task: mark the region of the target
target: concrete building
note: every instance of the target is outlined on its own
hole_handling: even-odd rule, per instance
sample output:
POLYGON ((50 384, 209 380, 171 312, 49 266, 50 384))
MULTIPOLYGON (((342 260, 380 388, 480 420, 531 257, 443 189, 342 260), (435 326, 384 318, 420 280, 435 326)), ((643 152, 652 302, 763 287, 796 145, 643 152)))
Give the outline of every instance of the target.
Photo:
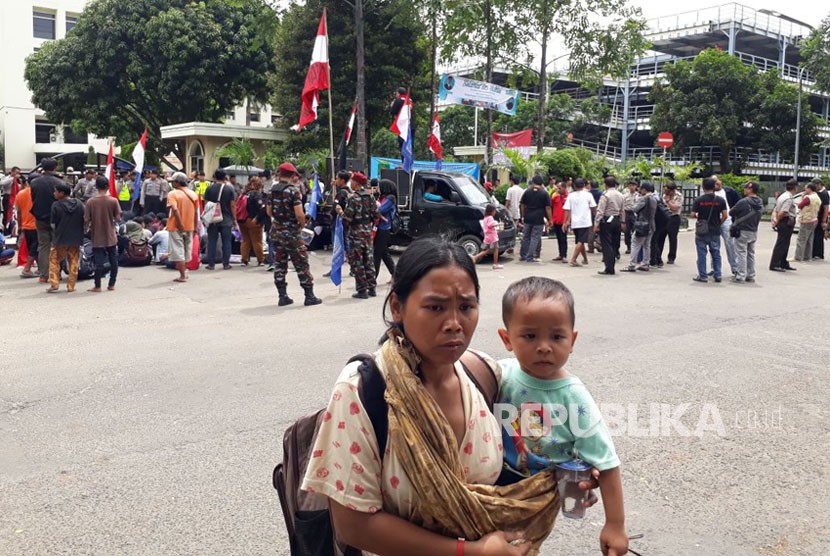
POLYGON ((90 145, 99 152, 105 152, 108 147, 106 139, 99 139, 84 133, 75 133, 68 125, 47 121, 43 112, 32 104, 30 92, 23 77, 26 57, 35 52, 47 41, 62 38, 75 26, 87 0, 5 0, 0 3, 0 108, 0 142, 4 143, 6 167, 19 166, 25 169, 33 168, 43 156, 72 151, 87 151, 90 145))
MULTIPOLYGON (((599 101, 611 107, 611 119, 605 126, 619 136, 619 141, 587 142, 576 136, 572 144, 586 147, 611 160, 621 161, 640 156, 651 159, 662 155, 662 149, 655 146, 655 134, 649 124, 655 107, 647 98, 655 82, 665 76, 665 66, 680 60, 691 60, 706 48, 719 48, 761 71, 777 71, 785 81, 802 86, 803 106, 810 106, 822 119, 819 133, 826 145, 830 137, 830 96, 815 89, 815 82, 810 73, 800 68, 800 40, 811 33, 811 26, 777 12, 757 10, 734 2, 711 8, 692 11, 647 21, 646 39, 652 43, 652 51, 632 65, 628 77, 621 80, 605 79, 598 96, 599 101)), ((773 179, 793 176, 794 163, 777 152, 765 152, 738 145, 729 155, 730 161, 741 160, 745 174, 755 174, 773 179)), ((702 144, 669 153, 670 161, 680 164, 696 162, 717 170, 719 165, 720 148, 709 144, 702 144)), ((550 94, 567 94, 578 100, 595 95, 567 77, 567 68, 556 68, 551 79, 550 94)), ((830 170, 830 146, 821 146, 813 153, 807 163, 798 166, 800 178, 811 177, 830 170)), ((509 69, 500 68, 494 72, 494 81, 506 86, 509 69)), ((449 72, 464 75, 473 75, 481 66, 455 67, 449 72)), ((525 99, 538 99, 538 89, 523 91, 525 99)), ((469 154, 462 147, 456 150, 457 155, 469 154)))

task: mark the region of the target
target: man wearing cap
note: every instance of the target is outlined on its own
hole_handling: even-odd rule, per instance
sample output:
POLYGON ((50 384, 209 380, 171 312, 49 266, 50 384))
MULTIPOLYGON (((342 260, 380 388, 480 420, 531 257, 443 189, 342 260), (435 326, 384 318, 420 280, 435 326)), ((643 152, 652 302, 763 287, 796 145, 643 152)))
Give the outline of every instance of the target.
POLYGON ((96 182, 96 176, 97 172, 93 169, 87 169, 83 178, 79 180, 72 191, 72 196, 80 200, 85 203, 93 197, 97 195, 96 182))
POLYGON ((144 214, 152 213, 163 212, 165 204, 164 202, 169 191, 169 186, 166 180, 160 178, 157 170, 149 170, 149 178, 144 181, 141 187, 139 202, 144 214))
POLYGON ((286 279, 288 258, 290 258, 299 278, 300 284, 305 293, 304 305, 309 306, 321 304, 322 300, 316 297, 313 290, 313 278, 309 270, 307 249, 301 238, 301 231, 306 221, 300 191, 295 185, 300 175, 291 163, 282 163, 278 169, 278 182, 272 187, 270 203, 267 207, 267 214, 272 220, 270 238, 274 247, 273 262, 275 267, 274 274, 274 281, 279 294, 278 306, 292 305, 293 301, 288 295, 286 279))
POLYGON ((812 253, 812 259, 824 259, 824 240, 828 222, 828 217, 830 217, 830 193, 825 187, 821 178, 817 177, 811 181, 816 187, 816 191, 821 203, 819 209, 818 222, 815 231, 812 253))
POLYGON ((348 238, 349 250, 348 257, 352 272, 355 278, 357 291, 351 296, 358 299, 365 299, 376 296, 376 286, 372 239, 372 226, 379 218, 376 202, 366 187, 368 181, 366 176, 360 172, 355 172, 351 178, 352 194, 348 199, 345 209, 337 207, 337 213, 342 215, 344 225, 348 232, 348 238))
POLYGON ((186 265, 191 260, 193 245, 193 236, 198 227, 199 212, 198 207, 198 199, 195 193, 189 190, 187 186, 187 176, 181 172, 175 172, 172 177, 173 190, 167 196, 166 200, 170 213, 166 228, 169 233, 169 261, 174 263, 180 274, 174 281, 183 283, 188 280, 186 265))

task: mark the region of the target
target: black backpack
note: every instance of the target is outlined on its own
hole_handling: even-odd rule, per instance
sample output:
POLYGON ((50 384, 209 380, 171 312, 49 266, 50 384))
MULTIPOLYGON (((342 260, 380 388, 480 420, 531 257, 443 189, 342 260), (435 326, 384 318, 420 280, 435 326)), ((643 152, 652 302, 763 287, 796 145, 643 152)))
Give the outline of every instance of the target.
MULTIPOLYGON (((362 551, 338 541, 329 509, 328 498, 319 494, 302 491, 301 485, 326 407, 316 412, 301 418, 288 427, 284 435, 283 448, 283 462, 275 467, 272 478, 273 486, 277 490, 289 538, 291 556, 359 556, 362 551)), ((360 354, 350 359, 349 363, 360 361, 358 394, 373 427, 381 456, 385 453, 388 428, 388 407, 384 399, 386 385, 372 355, 360 354)), ((492 410, 498 391, 498 382, 491 368, 475 352, 467 351, 460 361, 465 372, 483 395, 492 410)))

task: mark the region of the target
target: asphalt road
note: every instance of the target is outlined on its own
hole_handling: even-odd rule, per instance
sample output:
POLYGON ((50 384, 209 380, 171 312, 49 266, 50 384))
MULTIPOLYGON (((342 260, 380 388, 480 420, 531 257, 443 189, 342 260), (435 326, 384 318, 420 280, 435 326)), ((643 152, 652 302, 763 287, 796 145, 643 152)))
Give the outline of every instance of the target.
MULTIPOLYGON (((189 284, 173 284, 173 272, 157 268, 123 269, 115 293, 89 294, 84 281, 76 294, 45 295, 44 286, 18 278, 14 268, 0 268, 2 362, 0 366, 0 555, 285 555, 288 548, 277 497, 270 484, 272 467, 282 459, 282 432, 294 418, 323 406, 342 364, 354 353, 371 350, 382 332, 381 298, 355 302, 351 282, 341 291, 319 279, 322 306, 278 308, 270 273, 255 268, 194 272, 189 284)), ((502 272, 481 264, 482 316, 473 345, 501 358, 506 354, 497 336, 500 296, 511 281, 533 273, 562 279, 576 292, 579 338, 568 368, 587 383, 598 403, 615 410, 620 433, 615 439, 623 466, 628 531, 645 535, 630 545, 642 555, 821 555, 830 551, 830 505, 827 360, 830 355, 827 292, 830 263, 802 264, 794 274, 765 271, 774 235, 765 226, 760 237, 758 284, 694 284, 693 235, 682 234, 678 265, 637 275, 598 276, 599 255, 592 255, 589 267, 576 269, 557 263, 530 264, 507 261, 502 272)), ((544 550, 547 555, 596 555, 603 514, 598 504, 583 522, 560 519, 544 550)), ((312 273, 321 277, 329 258, 324 252, 312 257, 312 273)), ((544 260, 554 257, 555 241, 544 241, 544 260)), ((289 274, 289 292, 301 298, 295 275, 289 274)))

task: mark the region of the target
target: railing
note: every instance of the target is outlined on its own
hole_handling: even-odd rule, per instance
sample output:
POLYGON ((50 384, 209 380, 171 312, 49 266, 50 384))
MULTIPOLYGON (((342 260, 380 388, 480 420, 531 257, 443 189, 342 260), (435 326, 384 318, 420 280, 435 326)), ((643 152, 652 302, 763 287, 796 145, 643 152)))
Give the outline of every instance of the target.
POLYGON ((792 38, 805 37, 810 34, 811 29, 808 25, 758 10, 736 3, 732 3, 648 20, 646 35, 685 29, 709 24, 713 22, 719 23, 734 22, 755 30, 792 38))

